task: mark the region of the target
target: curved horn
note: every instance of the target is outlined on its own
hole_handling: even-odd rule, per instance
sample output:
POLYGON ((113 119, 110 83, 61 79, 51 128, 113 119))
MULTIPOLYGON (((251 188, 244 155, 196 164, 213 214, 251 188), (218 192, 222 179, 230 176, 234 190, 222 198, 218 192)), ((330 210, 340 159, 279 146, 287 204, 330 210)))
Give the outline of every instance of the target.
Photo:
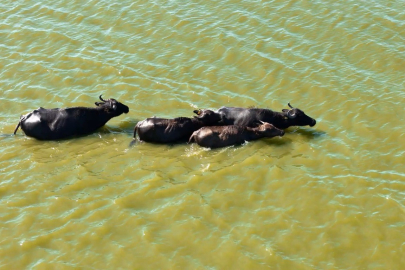
POLYGON ((107 101, 102 98, 102 95, 100 95, 99 98, 101 101, 105 102, 107 101))
POLYGON ((290 104, 289 102, 288 105, 292 110, 293 108, 290 104))

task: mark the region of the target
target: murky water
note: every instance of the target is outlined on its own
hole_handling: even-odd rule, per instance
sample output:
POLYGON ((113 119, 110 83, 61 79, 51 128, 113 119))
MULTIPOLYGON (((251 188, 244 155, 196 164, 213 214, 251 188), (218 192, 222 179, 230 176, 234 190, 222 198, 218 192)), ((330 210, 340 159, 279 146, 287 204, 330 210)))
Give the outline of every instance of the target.
POLYGON ((405 59, 405 4, 401 1, 123 1, 3 1, 0 7, 0 102, 2 109, 0 131, 0 268, 5 269, 402 269, 405 264, 405 140, 403 119, 405 59), (222 106, 254 106, 282 110, 289 102, 317 120, 316 127, 290 127, 283 138, 265 139, 235 147, 211 150, 193 144, 161 145, 138 143, 130 149, 133 128, 138 121, 154 115, 162 117, 192 116, 195 108, 218 108, 222 106), (91 135, 71 140, 44 142, 24 136, 21 130, 11 137, 20 115, 41 107, 92 106, 100 94, 114 98, 129 106, 130 113, 113 119, 102 129, 91 135))

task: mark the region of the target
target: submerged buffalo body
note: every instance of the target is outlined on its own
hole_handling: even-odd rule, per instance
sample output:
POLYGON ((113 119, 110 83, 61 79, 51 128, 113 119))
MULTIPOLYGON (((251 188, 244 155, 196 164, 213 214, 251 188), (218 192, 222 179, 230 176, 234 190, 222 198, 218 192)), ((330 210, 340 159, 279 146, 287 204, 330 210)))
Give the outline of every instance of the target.
POLYGON ((20 120, 14 132, 15 135, 20 126, 26 135, 41 140, 54 140, 63 139, 75 136, 79 136, 89 134, 95 131, 99 128, 103 126, 112 118, 129 112, 129 108, 125 105, 113 99, 104 100, 100 94, 100 100, 103 102, 96 102, 96 108, 79 107, 65 108, 45 109, 41 107, 40 108, 20 117, 20 120))
POLYGON ((276 112, 268 109, 252 108, 223 107, 217 111, 221 116, 221 120, 223 125, 229 125, 248 126, 253 127, 258 125, 260 120, 274 125, 275 127, 283 129, 287 128, 291 126, 304 126, 308 125, 312 127, 316 124, 316 120, 308 116, 301 110, 297 108, 293 108, 288 102, 289 109, 283 109, 282 112, 276 112))
POLYGON ((194 113, 198 114, 193 118, 181 117, 172 119, 156 118, 148 118, 142 121, 138 122, 134 129, 134 139, 136 140, 137 133, 140 140, 148 142, 161 143, 188 142, 187 141, 192 133, 202 127, 208 125, 217 125, 221 117, 216 113, 210 110, 195 110, 194 113))
POLYGON ((266 137, 271 138, 277 136, 284 136, 284 131, 275 127, 271 124, 263 122, 259 126, 255 127, 239 126, 235 125, 223 126, 215 126, 203 127, 193 133, 189 140, 189 143, 195 142, 203 147, 214 148, 223 147, 231 145, 236 145, 244 143, 246 141, 250 141, 257 140, 261 138, 266 137))

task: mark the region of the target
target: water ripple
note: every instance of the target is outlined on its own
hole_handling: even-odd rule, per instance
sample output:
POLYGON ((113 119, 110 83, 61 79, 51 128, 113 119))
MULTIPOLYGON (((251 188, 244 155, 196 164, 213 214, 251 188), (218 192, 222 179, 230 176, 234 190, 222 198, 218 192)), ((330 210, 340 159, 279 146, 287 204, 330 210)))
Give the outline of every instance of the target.
POLYGON ((334 268, 345 269, 371 264, 395 269, 404 264, 403 258, 387 251, 403 251, 404 175, 404 126, 400 118, 405 100, 403 74, 405 13, 399 2, 383 3, 372 1, 362 3, 346 2, 247 1, 195 2, 124 1, 118 2, 82 1, 58 2, 46 1, 34 2, 5 2, 0 22, 0 86, 3 91, 0 101, 3 106, 0 130, 0 198, 3 206, 0 217, 3 225, 0 238, 2 265, 17 268, 68 268, 75 267, 112 268, 146 268, 230 268, 261 269, 267 267, 290 269, 334 268), (195 108, 218 108, 222 106, 264 107, 280 111, 287 108, 289 102, 317 120, 316 127, 290 127, 283 138, 267 139, 212 151, 193 144, 157 145, 139 142, 129 149, 133 128, 138 121, 151 116, 167 117, 192 116, 195 108), (100 94, 117 99, 130 107, 130 113, 113 119, 103 128, 88 136, 68 141, 42 142, 24 136, 21 130, 12 136, 20 115, 39 107, 93 106, 100 94))

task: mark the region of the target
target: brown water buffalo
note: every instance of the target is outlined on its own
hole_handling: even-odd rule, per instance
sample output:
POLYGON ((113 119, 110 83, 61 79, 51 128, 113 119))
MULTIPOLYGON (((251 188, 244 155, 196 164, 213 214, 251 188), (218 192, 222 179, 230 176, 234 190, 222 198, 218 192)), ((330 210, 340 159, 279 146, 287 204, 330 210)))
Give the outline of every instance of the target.
POLYGON ((80 107, 46 109, 41 107, 27 114, 20 117, 20 121, 15 129, 14 134, 15 134, 20 126, 26 135, 41 140, 56 140, 63 139, 75 136, 79 136, 89 134, 95 131, 99 128, 103 126, 112 118, 128 112, 130 108, 114 99, 110 99, 106 100, 102 99, 102 95, 98 98, 103 102, 95 102, 96 108, 80 107))
POLYGON ((195 142, 203 147, 214 148, 223 147, 231 145, 236 145, 244 143, 246 141, 251 141, 259 139, 265 137, 271 138, 277 136, 284 136, 284 131, 275 127, 271 124, 264 122, 260 121, 259 126, 255 127, 239 126, 235 125, 221 126, 209 126, 203 127, 193 133, 189 139, 189 143, 195 142))
POLYGON ((254 108, 223 107, 217 111, 221 116, 221 121, 223 125, 234 125, 255 127, 262 121, 272 124, 278 128, 285 129, 291 126, 304 126, 308 125, 312 127, 316 124, 316 120, 308 116, 301 110, 297 108, 293 108, 288 102, 289 109, 283 109, 282 112, 276 112, 268 109, 254 108))
POLYGON ((194 111, 197 115, 192 118, 182 117, 172 119, 156 118, 157 117, 148 118, 137 123, 134 129, 134 141, 138 133, 138 135, 140 140, 148 142, 160 143, 164 143, 187 142, 192 133, 202 127, 208 125, 210 126, 217 125, 220 120, 219 114, 214 112, 211 110, 196 110, 194 111))

